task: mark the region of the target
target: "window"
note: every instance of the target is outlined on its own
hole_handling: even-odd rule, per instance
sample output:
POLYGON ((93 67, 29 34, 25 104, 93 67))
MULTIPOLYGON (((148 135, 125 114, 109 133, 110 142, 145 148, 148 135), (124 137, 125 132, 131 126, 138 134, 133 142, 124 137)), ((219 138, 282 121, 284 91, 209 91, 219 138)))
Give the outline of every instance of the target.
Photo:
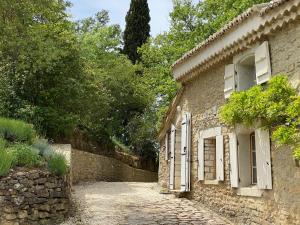
POLYGON ((271 164, 270 141, 269 131, 261 128, 257 129, 246 128, 242 126, 237 126, 234 133, 229 134, 230 140, 230 178, 232 187, 239 188, 237 193, 241 195, 254 196, 258 197, 262 194, 261 189, 272 189, 272 175, 271 164))
POLYGON ((216 138, 207 138, 205 139, 204 140, 204 168, 205 180, 215 180, 216 178, 216 138))
POLYGON ((218 181, 224 181, 224 142, 221 127, 215 127, 217 128, 212 128, 205 130, 201 130, 198 141, 198 180, 212 181, 214 182, 204 182, 210 184, 218 184, 218 181))
POLYGON ((237 91, 241 91, 246 90, 250 88, 255 85, 256 85, 256 81, 255 62, 255 58, 254 54, 250 54, 243 58, 236 64, 237 80, 237 91))
POLYGON ((229 64, 225 66, 224 83, 224 95, 225 99, 229 98, 231 94, 235 91, 241 91, 246 90, 253 86, 257 84, 264 84, 270 79, 271 75, 271 66, 269 50, 269 46, 267 40, 260 45, 253 47, 242 53, 233 57, 233 64, 229 64))
POLYGON ((240 187, 248 187, 254 185, 256 185, 257 181, 256 152, 255 134, 252 130, 244 129, 240 129, 238 135, 237 133, 238 147, 238 153, 239 175, 239 181, 240 187))

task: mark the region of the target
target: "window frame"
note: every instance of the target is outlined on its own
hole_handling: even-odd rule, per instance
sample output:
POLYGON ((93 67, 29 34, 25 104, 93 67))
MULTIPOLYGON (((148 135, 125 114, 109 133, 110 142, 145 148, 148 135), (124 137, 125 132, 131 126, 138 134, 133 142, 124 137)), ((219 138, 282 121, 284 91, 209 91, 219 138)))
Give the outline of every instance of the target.
MULTIPOLYGON (((240 83, 241 77, 239 73, 237 68, 240 63, 246 59, 250 57, 254 57, 254 68, 255 66, 255 52, 258 45, 256 45, 241 53, 235 56, 234 55, 233 62, 235 70, 235 82, 236 80, 235 86, 237 92, 242 91, 239 85, 240 83)), ((256 78, 256 73, 255 76, 256 78)), ((245 90, 247 90, 246 88, 245 90)))
POLYGON ((216 143, 222 143, 222 147, 223 146, 223 142, 222 127, 213 127, 215 128, 210 128, 203 130, 200 131, 198 141, 198 180, 200 181, 204 181, 204 184, 211 184, 218 185, 220 181, 224 181, 224 168, 225 170, 224 163, 224 147, 222 148, 223 150, 222 155, 218 154, 218 144, 216 143), (205 171, 204 173, 205 168, 204 161, 205 163, 204 154, 204 139, 209 139, 211 138, 216 138, 216 142, 215 157, 216 157, 215 164, 216 175, 214 180, 209 180, 205 179, 205 171), (220 163, 218 159, 219 157, 222 158, 222 164, 220 167, 220 163), (219 140, 218 142, 217 137, 221 137, 221 141, 219 140), (222 170, 222 174, 220 173, 218 169, 222 170), (201 151, 200 145, 203 145, 201 151), (203 153, 202 157, 199 155, 203 153))

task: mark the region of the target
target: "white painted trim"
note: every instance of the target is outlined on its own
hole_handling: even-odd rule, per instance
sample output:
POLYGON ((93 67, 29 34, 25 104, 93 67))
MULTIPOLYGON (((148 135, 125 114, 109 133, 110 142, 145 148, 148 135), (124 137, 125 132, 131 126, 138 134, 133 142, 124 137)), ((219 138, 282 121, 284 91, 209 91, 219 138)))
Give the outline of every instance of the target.
POLYGON ((199 138, 198 141, 198 180, 204 180, 204 140, 203 138, 199 138))
POLYGON ((242 187, 237 189, 237 195, 241 196, 258 197, 262 197, 264 191, 260 189, 256 186, 252 186, 254 187, 242 187))
POLYGON ((244 58, 245 59, 251 56, 255 56, 255 52, 257 48, 260 45, 256 44, 254 45, 250 48, 245 51, 243 51, 243 52, 233 56, 233 64, 235 64, 235 65, 239 63, 241 60, 242 62, 244 58))
POLYGON ((207 185, 219 185, 219 181, 217 180, 204 180, 204 184, 207 185))
POLYGON ((204 130, 200 131, 199 138, 200 138, 204 139, 218 136, 222 134, 222 128, 220 127, 214 127, 216 128, 211 128, 204 130))
POLYGON ((220 181, 223 181, 224 179, 224 139, 223 135, 220 135, 216 136, 216 179, 220 181))

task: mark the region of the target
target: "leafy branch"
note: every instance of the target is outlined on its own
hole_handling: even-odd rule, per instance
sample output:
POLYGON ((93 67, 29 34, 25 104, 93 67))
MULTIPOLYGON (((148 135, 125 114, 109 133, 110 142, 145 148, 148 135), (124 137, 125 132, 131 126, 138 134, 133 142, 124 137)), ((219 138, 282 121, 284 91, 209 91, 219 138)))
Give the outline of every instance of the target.
POLYGON ((286 75, 276 75, 265 86, 257 85, 245 91, 237 92, 233 93, 227 103, 220 109, 220 116, 221 120, 228 125, 233 126, 240 124, 247 126, 251 126, 255 124, 259 121, 261 125, 260 126, 272 130, 272 138, 277 144, 279 146, 287 145, 293 149, 293 155, 295 159, 300 159, 300 97, 295 89, 291 86, 286 75))

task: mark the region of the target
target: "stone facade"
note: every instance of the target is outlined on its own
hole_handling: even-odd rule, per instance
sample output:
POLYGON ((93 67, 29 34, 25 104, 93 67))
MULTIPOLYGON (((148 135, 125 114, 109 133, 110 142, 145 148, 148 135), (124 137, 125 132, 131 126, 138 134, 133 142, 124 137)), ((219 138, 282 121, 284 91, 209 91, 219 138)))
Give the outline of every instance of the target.
POLYGON ((45 170, 37 169, 20 169, 13 171, 6 177, 0 179, 0 225, 17 225, 34 224, 38 225, 45 224, 53 224, 57 221, 63 220, 68 214, 70 206, 70 188, 67 176, 63 178, 56 176, 45 170))
POLYGON ((155 172, 148 171, 134 168, 116 159, 109 157, 103 156, 81 151, 72 148, 71 159, 71 167, 73 183, 83 182, 88 181, 116 181, 139 182, 156 182, 158 178, 157 177, 157 173, 155 172))
MULTIPOLYGON (((300 224, 300 168, 295 166, 291 149, 276 149, 273 142, 271 149, 272 171, 273 190, 264 190, 261 197, 239 196, 236 188, 231 188, 230 181, 229 150, 229 139, 228 135, 232 130, 223 126, 220 122, 217 115, 218 109, 225 103, 224 94, 224 81, 225 65, 229 64, 233 62, 233 58, 229 57, 216 65, 207 71, 202 73, 192 80, 184 84, 184 91, 177 106, 181 109, 177 111, 171 122, 178 127, 181 119, 184 112, 190 112, 192 116, 192 135, 191 158, 191 191, 187 193, 187 197, 196 200, 200 203, 225 216, 237 224, 245 225, 249 224, 286 225, 293 225, 300 224), (214 127, 222 127, 222 133, 224 136, 224 181, 220 181, 216 184, 207 184, 202 181, 198 181, 197 168, 198 168, 197 143, 199 131, 214 127)), ((288 74, 291 82, 293 86, 299 89, 300 85, 300 23, 298 19, 297 22, 286 25, 283 29, 278 31, 270 36, 263 38, 269 42, 272 71, 273 76, 280 73, 288 74)), ((165 156, 165 150, 162 146, 160 154, 159 183, 166 187, 168 186, 169 172, 169 162, 164 160, 165 156)), ((177 152, 181 150, 176 147, 175 150, 177 152)), ((160 146, 164 145, 163 139, 160 146)))

